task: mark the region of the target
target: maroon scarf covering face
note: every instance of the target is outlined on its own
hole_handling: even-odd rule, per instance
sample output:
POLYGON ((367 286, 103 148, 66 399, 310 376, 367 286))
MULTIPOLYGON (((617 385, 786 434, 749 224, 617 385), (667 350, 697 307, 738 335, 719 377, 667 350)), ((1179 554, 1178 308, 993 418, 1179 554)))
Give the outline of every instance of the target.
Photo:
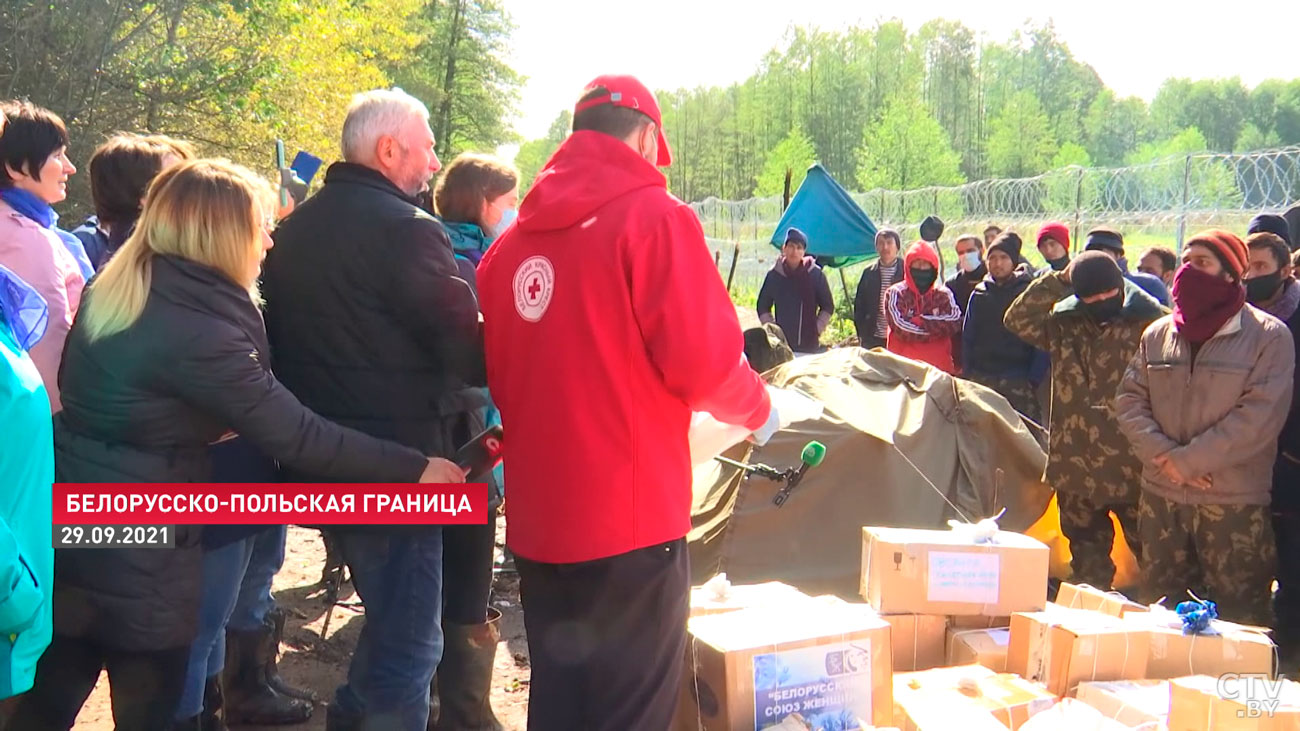
POLYGON ((1188 265, 1183 265, 1175 275, 1172 294, 1173 304, 1173 321, 1179 332, 1191 342, 1198 344, 1208 341, 1244 306, 1246 296, 1244 287, 1239 283, 1228 281, 1220 277, 1207 274, 1188 265))

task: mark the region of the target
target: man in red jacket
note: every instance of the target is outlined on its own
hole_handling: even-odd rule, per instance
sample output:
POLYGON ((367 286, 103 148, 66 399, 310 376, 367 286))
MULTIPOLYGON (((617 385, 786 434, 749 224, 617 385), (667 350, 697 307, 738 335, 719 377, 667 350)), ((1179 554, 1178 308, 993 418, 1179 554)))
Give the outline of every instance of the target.
POLYGON ((776 415, 759 377, 745 364, 739 321, 707 249, 697 216, 667 191, 661 168, 672 162, 655 98, 640 82, 629 76, 603 76, 590 83, 574 110, 573 131, 539 174, 513 225, 486 254, 478 271, 490 387, 509 433, 508 543, 518 563, 532 670, 529 731, 664 731, 670 724, 679 688, 690 584, 684 536, 689 532, 692 474, 687 433, 692 411, 707 411, 720 421, 749 428, 762 441, 775 429, 776 415))
POLYGON ((904 259, 904 281, 894 284, 887 292, 885 312, 889 324, 887 350, 902 356, 927 363, 949 374, 956 372, 953 357, 953 336, 961 334, 963 314, 950 290, 938 280, 940 261, 937 252, 928 242, 921 240, 909 247, 904 259))

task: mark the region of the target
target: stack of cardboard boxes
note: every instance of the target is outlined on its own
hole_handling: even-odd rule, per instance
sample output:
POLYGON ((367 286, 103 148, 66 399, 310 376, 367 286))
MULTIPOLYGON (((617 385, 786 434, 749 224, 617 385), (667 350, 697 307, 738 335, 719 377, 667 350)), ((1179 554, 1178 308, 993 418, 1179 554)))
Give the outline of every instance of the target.
POLYGON ((1023 535, 1003 531, 978 542, 967 532, 864 527, 860 591, 866 605, 826 596, 811 597, 785 584, 697 587, 692 594, 691 618, 676 731, 846 731, 887 727, 909 731, 1040 731, 1141 729, 1145 731, 1300 731, 1300 686, 1274 679, 1274 648, 1261 630, 1216 620, 1208 634, 1184 635, 1177 614, 1085 586, 1063 584, 1054 603, 1047 602, 1048 547, 1023 535))

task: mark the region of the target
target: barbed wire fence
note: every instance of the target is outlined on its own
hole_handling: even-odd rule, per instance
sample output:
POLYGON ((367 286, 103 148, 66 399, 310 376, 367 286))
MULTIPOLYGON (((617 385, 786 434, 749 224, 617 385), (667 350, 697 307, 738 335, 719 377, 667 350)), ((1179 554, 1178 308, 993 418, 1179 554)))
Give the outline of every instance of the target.
MULTIPOLYGON (((1088 229, 1105 224, 1124 233, 1129 257, 1135 263, 1143 248, 1163 245, 1179 251, 1184 241, 1198 230, 1215 226, 1243 234, 1250 218, 1262 211, 1280 212, 1300 200, 1300 145, 1246 154, 1200 153, 1164 159, 1148 164, 1118 168, 1069 167, 1029 178, 984 180, 953 187, 930 187, 906 191, 876 190, 850 195, 878 226, 899 229, 905 243, 918 238, 919 223, 926 215, 938 215, 946 224, 941 243, 947 264, 955 260, 951 244, 961 233, 979 234, 990 224, 1019 233, 1025 241, 1024 255, 1039 262, 1033 239, 1039 226, 1048 221, 1064 221, 1072 230, 1072 248, 1077 252, 1088 229)), ((726 202, 713 197, 693 204, 725 280, 735 260, 732 292, 739 296, 756 291, 779 253, 769 242, 782 214, 780 196, 726 202)), ((833 284, 842 276, 836 299, 850 294, 863 264, 830 276, 833 284)))

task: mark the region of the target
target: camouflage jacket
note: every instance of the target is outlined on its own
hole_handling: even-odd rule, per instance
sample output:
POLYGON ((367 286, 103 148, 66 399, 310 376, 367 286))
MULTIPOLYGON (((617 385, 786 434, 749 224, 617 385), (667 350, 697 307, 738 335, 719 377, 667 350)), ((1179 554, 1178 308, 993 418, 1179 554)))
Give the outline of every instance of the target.
POLYGON ((1090 318, 1059 272, 1050 272, 1040 275, 1008 308, 1004 321, 1007 328, 1028 343, 1048 352, 1051 358, 1052 396, 1049 432, 1049 457, 1044 480, 1058 491, 1074 493, 1100 503, 1136 503, 1143 467, 1118 425, 1115 414, 1115 396, 1128 364, 1138 349, 1145 328, 1169 311, 1131 282, 1125 282, 1123 311, 1103 327, 1090 318))

